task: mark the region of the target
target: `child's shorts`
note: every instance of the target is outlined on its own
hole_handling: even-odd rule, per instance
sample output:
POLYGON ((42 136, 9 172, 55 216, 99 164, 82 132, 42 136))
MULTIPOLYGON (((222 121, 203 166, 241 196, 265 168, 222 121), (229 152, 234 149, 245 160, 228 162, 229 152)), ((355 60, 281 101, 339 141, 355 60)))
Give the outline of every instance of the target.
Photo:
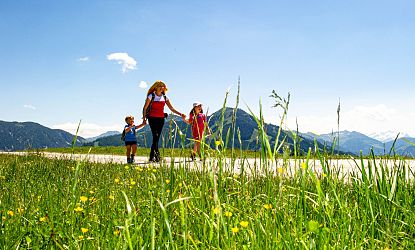
POLYGON ((137 141, 125 141, 125 146, 132 145, 137 145, 137 141))

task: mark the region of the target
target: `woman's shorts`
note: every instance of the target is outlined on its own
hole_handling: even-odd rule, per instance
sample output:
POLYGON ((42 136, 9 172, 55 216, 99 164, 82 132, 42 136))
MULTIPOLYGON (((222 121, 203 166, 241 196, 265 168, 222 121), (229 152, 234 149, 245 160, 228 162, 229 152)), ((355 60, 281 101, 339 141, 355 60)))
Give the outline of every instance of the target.
POLYGON ((137 145, 137 141, 125 141, 125 146, 132 145, 137 145))

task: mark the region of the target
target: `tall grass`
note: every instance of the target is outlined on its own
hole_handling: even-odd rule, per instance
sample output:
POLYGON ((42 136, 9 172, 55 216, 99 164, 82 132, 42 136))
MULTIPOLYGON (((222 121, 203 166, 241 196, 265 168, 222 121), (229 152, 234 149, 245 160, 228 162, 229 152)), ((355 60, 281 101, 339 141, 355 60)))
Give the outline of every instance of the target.
MULTIPOLYGON (((0 155, 0 249, 34 248, 77 249, 248 249, 415 249, 414 174, 409 161, 397 156, 376 158, 373 153, 369 159, 355 158, 355 168, 347 175, 342 165, 333 164, 331 153, 316 147, 309 149, 305 158, 297 158, 292 166, 289 150, 278 151, 287 147, 285 140, 274 139, 279 144, 272 148, 270 142, 273 138, 267 138, 261 110, 259 117, 251 110, 258 125, 261 153, 258 159, 248 160, 244 154, 231 154, 231 159, 226 158, 227 140, 221 142, 219 134, 225 133, 233 141, 238 129, 232 128, 229 133, 222 130, 224 119, 216 126, 219 132, 212 137, 218 142, 215 149, 209 149, 208 144, 204 144, 204 153, 211 156, 200 162, 161 163, 143 166, 117 164, 103 164, 65 160, 52 160, 35 153, 24 156, 0 155), (322 166, 320 170, 314 166, 316 161, 322 166)), ((182 133, 172 124, 170 138, 176 140, 183 140, 182 133)), ((288 110, 289 98, 281 102, 283 109, 288 110)), ((225 108, 228 93, 223 103, 225 108)))

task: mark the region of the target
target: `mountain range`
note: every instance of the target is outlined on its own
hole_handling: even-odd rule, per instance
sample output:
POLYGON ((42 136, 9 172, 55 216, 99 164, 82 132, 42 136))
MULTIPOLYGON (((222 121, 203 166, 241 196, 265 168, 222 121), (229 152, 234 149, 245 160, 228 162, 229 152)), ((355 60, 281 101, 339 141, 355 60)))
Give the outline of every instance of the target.
MULTIPOLYGON (((74 138, 74 135, 59 129, 51 129, 34 122, 12 122, 0 121, 0 150, 7 151, 11 151, 41 148, 46 148, 67 147, 71 146, 74 138)), ((81 137, 77 137, 75 145, 79 146, 83 145, 85 139, 81 137)))
MULTIPOLYGON (((279 142, 285 138, 286 146, 293 153, 295 143, 297 147, 297 152, 304 154, 310 148, 314 149, 314 139, 320 149, 325 148, 336 153, 358 155, 369 155, 372 149, 375 155, 382 155, 392 153, 411 157, 415 156, 415 138, 407 137, 400 138, 396 140, 382 141, 355 131, 343 131, 319 135, 299 132, 296 138, 291 131, 281 131, 279 142)), ((260 133, 257 123, 253 116, 241 109, 225 108, 208 116, 208 124, 214 133, 205 140, 211 147, 215 148, 215 141, 222 140, 225 146, 245 149, 256 150, 261 147, 258 137, 260 133), (235 119, 235 135, 233 131, 233 119, 235 119)), ((7 151, 23 150, 30 148, 71 147, 74 135, 59 129, 51 129, 33 122, 10 122, 0 121, 0 150, 7 151)), ((177 116, 169 116, 163 129, 161 143, 166 147, 188 147, 191 143, 191 133, 190 126, 185 123, 177 116)), ((123 127, 118 131, 110 131, 96 137, 85 139, 77 136, 76 146, 123 146, 120 136, 123 127)), ((136 132, 139 146, 144 147, 151 146, 151 133, 149 125, 136 132)), ((273 149, 279 126, 265 123, 264 128, 273 149)))

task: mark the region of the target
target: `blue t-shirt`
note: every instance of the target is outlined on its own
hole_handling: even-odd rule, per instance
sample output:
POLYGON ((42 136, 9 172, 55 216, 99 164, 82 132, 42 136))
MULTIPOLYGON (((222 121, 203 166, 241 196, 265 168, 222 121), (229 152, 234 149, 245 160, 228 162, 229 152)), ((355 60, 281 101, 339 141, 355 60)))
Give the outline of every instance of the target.
MULTIPOLYGON (((129 132, 126 132, 125 137, 125 141, 137 141, 135 134, 135 126, 133 126, 130 130, 129 132)), ((129 125, 125 125, 124 130, 128 127, 129 127, 129 125)))

